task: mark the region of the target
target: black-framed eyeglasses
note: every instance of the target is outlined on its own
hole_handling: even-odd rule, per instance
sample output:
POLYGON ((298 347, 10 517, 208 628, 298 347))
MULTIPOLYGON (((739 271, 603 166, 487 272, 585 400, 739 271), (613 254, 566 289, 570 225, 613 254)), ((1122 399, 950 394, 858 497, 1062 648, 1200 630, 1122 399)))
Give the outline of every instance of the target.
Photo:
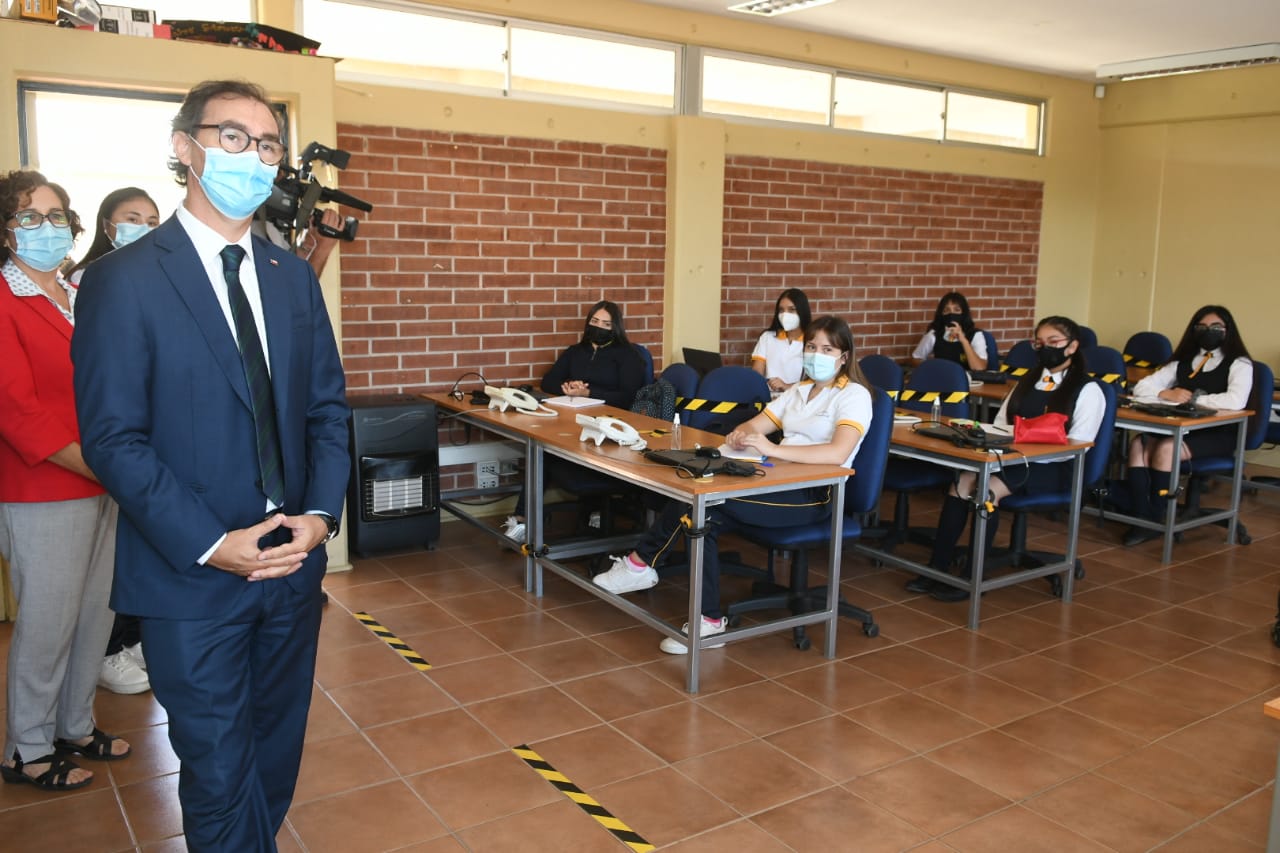
POLYGON ((16 212, 11 218, 17 224, 19 228, 31 230, 40 227, 46 220, 55 227, 62 228, 69 227, 71 219, 72 212, 61 209, 50 210, 47 214, 43 214, 33 209, 27 209, 16 212))
POLYGON ((236 154, 247 151, 251 143, 256 144, 256 150, 260 159, 265 165, 276 166, 284 159, 286 148, 279 140, 252 136, 243 129, 235 125, 224 123, 222 124, 198 124, 193 126, 193 130, 204 129, 216 129, 219 133, 219 145, 226 152, 236 154))
POLYGON ((1194 332, 1201 333, 1211 330, 1220 331, 1225 331, 1226 327, 1225 324, 1219 323, 1207 324, 1196 324, 1194 327, 1194 332))

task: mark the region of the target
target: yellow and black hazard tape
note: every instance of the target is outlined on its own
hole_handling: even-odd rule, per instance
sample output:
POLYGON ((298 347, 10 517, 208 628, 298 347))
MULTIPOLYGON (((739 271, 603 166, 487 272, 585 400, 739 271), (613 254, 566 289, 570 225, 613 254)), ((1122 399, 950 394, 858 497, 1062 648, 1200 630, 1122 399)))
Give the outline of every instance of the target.
POLYGON ((417 670, 424 671, 432 668, 429 663, 406 644, 365 612, 356 612, 352 614, 373 633, 381 639, 417 670))
POLYGON ((1109 384, 1117 384, 1122 386, 1126 384, 1126 378, 1124 375, 1115 373, 1101 374, 1091 372, 1087 375, 1109 384))
POLYGON ((513 752, 528 764, 531 768, 592 817, 616 838, 634 851, 651 851, 656 848, 621 821, 614 817, 602 806, 549 764, 538 754, 526 745, 521 745, 513 748, 513 752))
POLYGON ((703 399, 677 397, 675 403, 676 411, 698 411, 719 414, 723 414, 747 408, 757 411, 763 410, 763 403, 757 402, 746 403, 729 401, 715 401, 703 399))
POLYGON ((931 403, 936 399, 940 398, 942 403, 958 403, 966 401, 970 394, 966 391, 945 392, 929 391, 919 391, 911 389, 906 389, 901 392, 889 391, 889 396, 900 401, 906 401, 913 400, 924 403, 931 403))
POLYGON ((1155 363, 1137 358, 1130 354, 1126 353, 1123 356, 1123 360, 1130 366, 1142 368, 1153 368, 1157 366, 1155 363))
POLYGON ((1023 367, 1013 367, 1007 364, 1002 364, 999 369, 1000 372, 1007 373, 1012 376, 1020 377, 1026 374, 1029 370, 1029 368, 1023 367))

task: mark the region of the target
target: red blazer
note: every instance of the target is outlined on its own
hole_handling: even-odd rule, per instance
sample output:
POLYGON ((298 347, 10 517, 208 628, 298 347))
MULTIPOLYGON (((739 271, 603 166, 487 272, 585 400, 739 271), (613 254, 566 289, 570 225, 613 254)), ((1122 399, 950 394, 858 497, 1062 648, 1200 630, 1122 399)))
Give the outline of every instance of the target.
POLYGON ((43 297, 16 297, 6 281, 0 274, 0 502, 42 502, 86 498, 104 493, 102 486, 47 460, 49 456, 71 443, 80 441, 74 399, 70 343, 73 327, 51 303, 43 297))

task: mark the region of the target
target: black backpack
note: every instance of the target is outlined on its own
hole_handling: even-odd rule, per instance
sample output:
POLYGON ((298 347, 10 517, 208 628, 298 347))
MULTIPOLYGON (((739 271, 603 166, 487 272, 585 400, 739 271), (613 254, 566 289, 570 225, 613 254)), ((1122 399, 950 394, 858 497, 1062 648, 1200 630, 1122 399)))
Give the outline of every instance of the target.
POLYGON ((637 392, 630 410, 637 413, 664 420, 669 422, 673 420, 675 412, 676 390, 670 382, 659 379, 653 383, 643 387, 637 392))

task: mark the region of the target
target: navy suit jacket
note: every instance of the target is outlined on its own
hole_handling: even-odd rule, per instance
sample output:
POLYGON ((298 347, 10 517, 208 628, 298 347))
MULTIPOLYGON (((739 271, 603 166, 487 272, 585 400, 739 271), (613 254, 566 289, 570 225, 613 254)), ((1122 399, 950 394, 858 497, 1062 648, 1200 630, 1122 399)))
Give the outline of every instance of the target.
MULTIPOLYGON (((258 523, 265 511, 248 388, 235 340, 189 237, 175 217, 143 238, 98 260, 87 269, 78 294, 72 349, 77 410, 85 460, 120 506, 112 609, 133 615, 188 619, 216 619, 230 611, 252 583, 196 561, 226 532, 258 523)), ((254 257, 262 298, 285 481, 285 513, 293 515, 316 509, 340 518, 350 468, 344 374, 317 278, 304 261, 254 236, 254 257)), ((299 590, 318 589, 326 563, 325 547, 315 547, 300 570, 282 581, 299 590)))

